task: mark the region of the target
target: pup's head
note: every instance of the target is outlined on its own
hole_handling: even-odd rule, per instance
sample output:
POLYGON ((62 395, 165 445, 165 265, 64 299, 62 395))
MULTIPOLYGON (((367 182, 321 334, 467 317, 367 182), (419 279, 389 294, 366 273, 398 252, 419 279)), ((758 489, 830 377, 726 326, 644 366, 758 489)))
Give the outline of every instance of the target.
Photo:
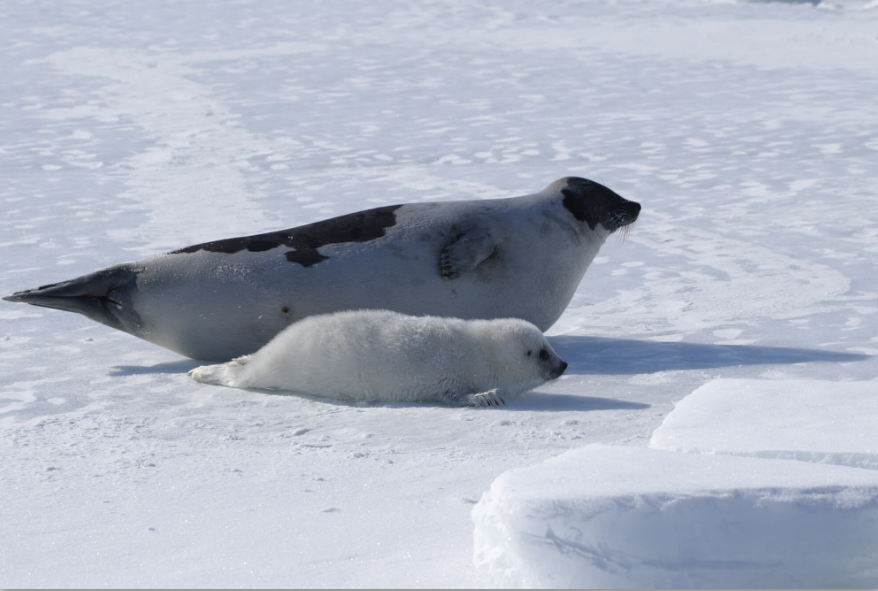
POLYGON ((562 375, 568 364, 559 357, 541 332, 531 323, 518 319, 502 319, 491 321, 492 331, 499 345, 495 358, 495 371, 502 372, 498 377, 505 385, 513 381, 517 386, 504 386, 509 394, 525 392, 562 375))

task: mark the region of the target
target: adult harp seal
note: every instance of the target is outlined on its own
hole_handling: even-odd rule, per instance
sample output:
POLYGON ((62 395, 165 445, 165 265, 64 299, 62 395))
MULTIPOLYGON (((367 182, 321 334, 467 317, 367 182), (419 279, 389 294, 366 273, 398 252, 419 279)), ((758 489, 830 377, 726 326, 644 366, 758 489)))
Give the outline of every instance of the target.
POLYGON ((555 181, 539 193, 514 198, 396 205, 362 211, 295 228, 251 236, 206 242, 137 262, 117 265, 68 281, 13 294, 3 299, 80 313, 89 318, 195 359, 224 361, 256 351, 293 322, 312 315, 355 309, 385 309, 410 315, 429 315, 467 319, 522 318, 545 332, 560 316, 608 235, 636 220, 641 207, 595 182, 572 176, 555 181))

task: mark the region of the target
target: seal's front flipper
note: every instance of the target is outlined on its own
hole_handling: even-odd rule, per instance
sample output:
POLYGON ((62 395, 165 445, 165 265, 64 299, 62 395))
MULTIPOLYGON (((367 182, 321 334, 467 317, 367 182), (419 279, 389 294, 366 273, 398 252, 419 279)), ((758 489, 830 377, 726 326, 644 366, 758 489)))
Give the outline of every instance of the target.
POLYGON ((482 231, 466 232, 443 250, 440 257, 440 267, 442 278, 449 280, 456 279, 461 273, 472 270, 486 259, 493 255, 496 249, 496 245, 492 237, 486 232, 482 231))
POLYGON ((505 402, 497 388, 485 392, 473 394, 466 394, 462 395, 457 393, 447 392, 439 397, 440 402, 446 403, 453 406, 470 407, 478 407, 505 406, 505 402))
POLYGON ((498 389, 493 389, 489 391, 470 395, 462 397, 462 406, 480 407, 501 406, 505 406, 505 401, 500 395, 498 389))

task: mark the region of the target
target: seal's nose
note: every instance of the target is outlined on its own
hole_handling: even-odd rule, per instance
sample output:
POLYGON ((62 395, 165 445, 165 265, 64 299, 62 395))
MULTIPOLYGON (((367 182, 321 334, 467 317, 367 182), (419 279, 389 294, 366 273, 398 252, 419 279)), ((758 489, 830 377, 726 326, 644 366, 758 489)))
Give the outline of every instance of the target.
POLYGON ((559 365, 557 367, 552 373, 552 378, 550 379, 555 379, 561 376, 564 372, 568 366, 567 362, 561 360, 559 365))

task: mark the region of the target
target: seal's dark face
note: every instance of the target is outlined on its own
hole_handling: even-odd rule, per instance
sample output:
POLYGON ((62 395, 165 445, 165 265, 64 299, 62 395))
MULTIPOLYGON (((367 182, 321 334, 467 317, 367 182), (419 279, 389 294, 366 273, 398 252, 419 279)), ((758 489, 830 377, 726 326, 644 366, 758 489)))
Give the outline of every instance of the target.
POLYGON ((634 222, 637 218, 641 208, 640 204, 625 199, 606 187, 590 180, 577 177, 567 177, 567 186, 560 191, 564 195, 563 206, 570 211, 577 220, 585 222, 592 231, 599 224, 611 232, 634 222))

